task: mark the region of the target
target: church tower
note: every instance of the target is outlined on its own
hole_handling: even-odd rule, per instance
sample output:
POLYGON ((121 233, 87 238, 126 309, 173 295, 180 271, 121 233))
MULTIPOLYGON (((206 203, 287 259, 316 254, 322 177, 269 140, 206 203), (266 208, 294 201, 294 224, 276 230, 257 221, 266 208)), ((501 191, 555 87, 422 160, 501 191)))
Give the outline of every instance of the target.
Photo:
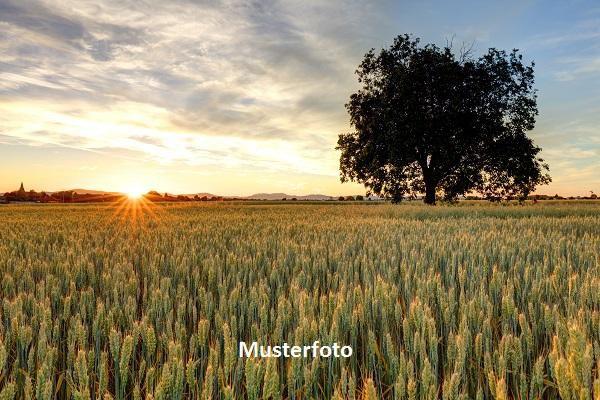
POLYGON ((24 186, 22 181, 19 189, 19 191, 20 193, 24 193, 25 191, 24 186))

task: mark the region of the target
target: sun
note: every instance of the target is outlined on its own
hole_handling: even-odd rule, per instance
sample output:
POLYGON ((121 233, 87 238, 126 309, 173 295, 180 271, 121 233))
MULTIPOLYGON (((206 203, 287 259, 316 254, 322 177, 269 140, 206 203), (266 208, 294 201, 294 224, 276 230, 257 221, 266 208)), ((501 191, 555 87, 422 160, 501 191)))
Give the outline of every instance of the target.
POLYGON ((134 200, 140 199, 144 193, 144 191, 142 188, 134 186, 130 186, 125 192, 125 193, 129 199, 134 200))
POLYGON ((155 206, 150 197, 145 195, 149 192, 147 186, 140 182, 132 182, 123 185, 120 191, 120 195, 113 205, 115 205, 111 220, 112 221, 116 219, 123 221, 147 221, 149 218, 155 220, 159 218, 159 209, 155 206))

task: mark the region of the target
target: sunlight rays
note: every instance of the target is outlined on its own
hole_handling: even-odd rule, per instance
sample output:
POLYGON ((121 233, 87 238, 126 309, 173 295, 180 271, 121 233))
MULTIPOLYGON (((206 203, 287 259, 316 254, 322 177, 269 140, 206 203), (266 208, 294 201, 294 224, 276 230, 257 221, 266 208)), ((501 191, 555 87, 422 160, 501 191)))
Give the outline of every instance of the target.
POLYGON ((155 204, 144 196, 142 192, 133 189, 124 196, 115 202, 115 208, 109 220, 110 223, 117 221, 122 223, 143 222, 150 220, 160 220, 160 208, 155 204))

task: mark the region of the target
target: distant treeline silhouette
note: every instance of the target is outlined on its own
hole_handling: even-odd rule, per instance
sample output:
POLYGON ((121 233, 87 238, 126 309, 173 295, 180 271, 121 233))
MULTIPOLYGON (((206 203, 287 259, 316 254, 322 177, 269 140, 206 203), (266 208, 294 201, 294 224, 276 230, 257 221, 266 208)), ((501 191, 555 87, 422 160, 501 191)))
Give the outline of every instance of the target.
MULTIPOLYGON (((167 193, 161 194, 156 191, 150 191, 142 197, 146 198, 151 201, 158 202, 177 202, 198 201, 202 201, 206 202, 211 201, 223 201, 225 197, 219 196, 201 195, 171 195, 167 193)), ((245 200, 243 199, 234 199, 237 200, 245 200)), ((230 200, 235 200, 233 199, 227 199, 230 200)))
POLYGON ((55 192, 49 193, 44 191, 38 192, 34 190, 25 191, 24 187, 22 182, 19 190, 5 193, 0 198, 0 202, 4 203, 15 202, 55 203, 72 203, 95 202, 113 202, 123 198, 123 194, 107 193, 96 194, 88 193, 78 193, 72 190, 55 192))
MULTIPOLYGON (((26 191, 22 182, 19 190, 5 193, 0 199, 0 203, 21 202, 48 203, 82 203, 105 202, 113 202, 126 199, 127 195, 120 193, 82 193, 72 190, 53 192, 47 192, 43 191, 39 192, 32 190, 26 191)), ((142 196, 149 201, 164 202, 211 201, 222 201, 225 199, 220 196, 199 196, 171 195, 167 193, 161 194, 155 191, 151 191, 142 196)), ((244 199, 235 199, 239 201, 244 199)))
MULTIPOLYGON (((46 203, 82 203, 113 202, 125 200, 128 196, 120 193, 83 193, 73 190, 50 192, 30 190, 25 190, 22 182, 19 190, 5 193, 0 198, 0 204, 19 202, 46 203)), ((300 201, 295 197, 284 197, 274 200, 263 200, 240 197, 227 197, 212 195, 174 195, 166 193, 162 194, 156 191, 150 191, 141 197, 152 202, 205 202, 228 201, 300 201)), ((594 192, 590 192, 590 196, 573 196, 565 197, 557 194, 553 195, 529 195, 526 199, 535 201, 542 200, 594 200, 599 198, 594 192)), ((373 200, 360 195, 348 196, 331 197, 326 201, 356 201, 373 200)), ((477 195, 468 195, 461 198, 464 200, 490 200, 477 195)), ((380 200, 391 200, 389 199, 381 198, 380 200)), ((509 198, 509 200, 516 200, 516 198, 509 198)))

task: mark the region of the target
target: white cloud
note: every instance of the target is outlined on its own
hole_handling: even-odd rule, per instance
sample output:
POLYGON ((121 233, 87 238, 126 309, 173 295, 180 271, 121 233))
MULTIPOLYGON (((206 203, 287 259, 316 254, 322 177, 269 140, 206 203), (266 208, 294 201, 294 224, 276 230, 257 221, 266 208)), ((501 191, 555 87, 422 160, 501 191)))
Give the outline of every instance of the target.
POLYGON ((336 136, 347 122, 343 105, 348 94, 346 89, 354 84, 353 70, 363 50, 356 46, 360 32, 351 32, 352 27, 363 22, 354 11, 358 8, 372 18, 376 15, 358 2, 341 8, 338 24, 347 24, 342 32, 324 25, 323 8, 330 12, 336 5, 302 6, 297 3, 195 2, 183 1, 142 3, 135 1, 103 1, 91 3, 71 0, 19 2, 4 0, 0 2, 5 36, 11 41, 4 41, 0 50, 5 63, 0 64, 0 99, 13 102, 16 110, 26 101, 28 115, 3 116, 1 128, 3 134, 31 142, 80 147, 86 149, 133 148, 138 156, 166 162, 194 163, 197 157, 218 164, 234 166, 242 162, 259 166, 337 175, 335 147, 336 136), (141 132, 161 144, 139 141, 132 132, 141 132), (118 111, 123 104, 136 104, 132 109, 118 111), (338 40, 345 34, 347 41, 338 40))
POLYGON ((281 172, 300 172, 323 175, 331 174, 330 170, 324 169, 319 158, 301 154, 293 143, 275 138, 259 141, 237 136, 205 135, 182 129, 171 124, 167 110, 141 103, 131 103, 117 102, 107 108, 90 110, 78 109, 76 104, 51 105, 47 103, 25 102, 20 103, 12 102, 2 104, 3 112, 0 116, 0 124, 3 128, 3 135, 19 142, 34 145, 58 145, 87 151, 110 152, 167 165, 178 163, 190 166, 263 169, 281 172))
MULTIPOLYGON (((392 2, 336 1, 331 2, 206 0, 141 1, 133 0, 0 0, 0 129, 4 141, 35 145, 50 144, 112 154, 139 160, 189 167, 260 169, 338 177, 338 154, 333 150, 339 133, 348 129, 348 118, 343 106, 357 84, 353 71, 367 49, 390 43, 393 34, 404 33, 405 26, 397 23, 397 17, 410 22, 411 15, 392 16, 392 2)), ((593 54, 567 59, 554 70, 556 80, 572 80, 600 73, 600 58, 593 54)), ((587 159, 596 151, 567 138, 569 145, 543 150, 555 166, 564 160, 587 159)), ((597 28, 582 26, 574 34, 539 38, 539 44, 545 47, 596 39, 597 28)), ((483 19, 483 23, 467 22, 460 37, 494 38, 497 29, 483 19)), ((457 25, 444 23, 437 27, 430 21, 422 29, 446 33, 457 25)), ((575 137, 598 136, 597 131, 571 131, 575 137)), ((436 16, 436 7, 427 3, 423 16, 436 16)), ((401 8, 416 13, 417 5, 403 3, 401 8)), ((467 12, 460 17, 475 22, 467 12)))

